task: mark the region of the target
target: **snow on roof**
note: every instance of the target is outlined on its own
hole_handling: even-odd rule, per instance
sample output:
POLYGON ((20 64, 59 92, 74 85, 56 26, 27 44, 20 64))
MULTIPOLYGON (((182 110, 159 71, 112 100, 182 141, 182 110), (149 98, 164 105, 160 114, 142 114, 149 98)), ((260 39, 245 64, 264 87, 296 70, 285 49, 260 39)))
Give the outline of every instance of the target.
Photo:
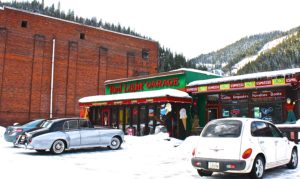
MULTIPOLYGON (((14 8, 9 6, 3 6, 2 8, 5 9, 5 8, 8 9, 17 11, 34 15, 43 17, 48 18, 65 22, 74 24, 91 28, 104 31, 113 33, 118 34, 122 36, 125 36, 134 38, 147 41, 156 42, 157 44, 157 41, 149 39, 145 39, 145 38, 132 35, 128 34, 126 34, 110 30, 102 28, 103 27, 96 27, 79 23, 77 22, 72 21, 63 19, 50 16, 34 12, 28 11, 21 9, 14 8)), ((1 9, 1 6, 0 8, 1 9)))
POLYGON ((188 68, 182 68, 178 69, 166 72, 162 72, 154 74, 140 76, 124 78, 117 79, 111 80, 107 80, 106 79, 105 84, 111 84, 123 82, 126 82, 140 80, 150 79, 160 77, 175 75, 180 74, 184 74, 185 71, 187 71, 191 72, 204 74, 209 75, 219 76, 219 75, 205 71, 188 68))
POLYGON ((292 69, 289 69, 276 71, 262 72, 257 73, 249 74, 234 76, 227 77, 217 78, 206 80, 200 80, 194 81, 188 84, 187 86, 197 86, 211 84, 228 82, 233 81, 248 80, 252 79, 267 78, 275 77, 279 76, 283 76, 292 75, 298 73, 300 73, 300 68, 296 68, 292 69))
POLYGON ((139 80, 151 79, 159 77, 171 76, 172 75, 183 74, 183 72, 181 71, 175 71, 171 73, 169 72, 164 72, 147 75, 144 75, 132 77, 116 79, 112 80, 107 80, 103 83, 107 84, 111 84, 123 82, 127 82, 139 80))
POLYGON ((200 73, 208 75, 220 76, 217 74, 205 71, 195 69, 189 68, 179 68, 181 69, 176 69, 171 71, 187 71, 191 72, 200 73))
POLYGON ((90 96, 79 99, 79 103, 99 102, 113 101, 118 100, 140 99, 146 98, 165 97, 167 96, 181 98, 191 98, 188 94, 188 93, 174 89, 161 89, 163 90, 149 91, 141 92, 127 93, 108 95, 104 95, 90 96))

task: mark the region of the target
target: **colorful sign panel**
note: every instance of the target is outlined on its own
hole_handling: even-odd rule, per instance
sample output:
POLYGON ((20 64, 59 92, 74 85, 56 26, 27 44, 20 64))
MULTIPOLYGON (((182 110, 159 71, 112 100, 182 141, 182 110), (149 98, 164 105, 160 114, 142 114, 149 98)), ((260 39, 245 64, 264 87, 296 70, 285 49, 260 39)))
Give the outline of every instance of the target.
POLYGON ((260 80, 254 81, 238 82, 224 83, 207 85, 201 86, 196 87, 198 88, 192 87, 190 88, 192 89, 187 88, 187 91, 196 93, 207 92, 221 91, 228 90, 244 89, 253 88, 265 87, 276 86, 281 86, 285 85, 290 84, 295 81, 297 81, 297 79, 295 78, 273 78, 275 79, 260 80))
POLYGON ((106 86, 106 94, 128 93, 131 92, 146 91, 155 90, 168 88, 179 89, 185 89, 185 85, 186 85, 185 79, 183 75, 172 75, 174 76, 170 76, 159 78, 155 78, 149 79, 137 80, 129 82, 124 82, 115 84, 111 84, 106 86))

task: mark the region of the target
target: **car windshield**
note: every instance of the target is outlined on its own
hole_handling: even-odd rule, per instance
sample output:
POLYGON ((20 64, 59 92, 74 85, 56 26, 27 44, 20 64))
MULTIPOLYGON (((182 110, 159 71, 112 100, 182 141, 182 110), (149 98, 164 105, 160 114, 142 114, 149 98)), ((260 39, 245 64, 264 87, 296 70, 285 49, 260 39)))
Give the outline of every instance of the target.
POLYGON ((48 120, 44 122, 43 122, 40 127, 45 128, 50 128, 53 123, 53 121, 48 120))
POLYGON ((231 120, 216 120, 212 122, 208 124, 208 125, 204 130, 202 134, 202 137, 239 137, 241 132, 242 124, 242 122, 241 121, 231 120))
POLYGON ((41 125, 40 124, 42 120, 43 119, 37 119, 39 120, 35 120, 30 122, 23 125, 24 128, 33 128, 39 126, 37 125, 41 125))

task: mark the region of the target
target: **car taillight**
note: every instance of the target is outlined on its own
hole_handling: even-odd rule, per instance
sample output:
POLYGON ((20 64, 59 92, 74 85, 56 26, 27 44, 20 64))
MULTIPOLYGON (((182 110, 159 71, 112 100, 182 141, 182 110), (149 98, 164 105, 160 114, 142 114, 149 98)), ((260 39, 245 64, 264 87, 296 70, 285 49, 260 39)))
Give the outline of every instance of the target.
POLYGON ((192 156, 195 157, 196 153, 196 148, 194 148, 192 152, 192 156))
POLYGON ((23 132, 23 129, 21 128, 17 128, 13 130, 16 132, 23 132))
POLYGON ((28 138, 29 143, 31 143, 32 142, 32 138, 28 138))
POLYGON ((246 159, 250 157, 252 153, 252 149, 251 148, 247 148, 249 149, 245 150, 242 156, 243 159, 246 159))

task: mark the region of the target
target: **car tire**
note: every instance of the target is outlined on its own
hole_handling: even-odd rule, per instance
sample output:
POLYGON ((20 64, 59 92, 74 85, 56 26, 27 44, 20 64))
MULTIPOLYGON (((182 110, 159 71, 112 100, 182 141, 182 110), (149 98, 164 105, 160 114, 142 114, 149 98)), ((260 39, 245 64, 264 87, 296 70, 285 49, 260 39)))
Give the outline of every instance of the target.
POLYGON ((201 176, 212 176, 213 172, 211 171, 198 169, 197 171, 200 177, 201 176))
POLYGON ((41 153, 45 153, 47 151, 45 150, 41 150, 37 149, 36 152, 41 153))
POLYGON ((257 156, 255 160, 254 161, 251 172, 250 173, 250 178, 253 179, 262 179, 264 174, 265 168, 265 164, 264 160, 261 156, 257 156))
POLYGON ((54 154, 60 154, 64 152, 65 148, 66 145, 65 145, 64 141, 60 140, 56 140, 52 145, 51 148, 51 152, 54 154))
POLYGON ((108 147, 112 150, 116 150, 120 148, 121 144, 122 143, 120 138, 118 137, 113 137, 111 140, 110 145, 108 147))
POLYGON ((291 154, 291 158, 289 164, 288 162, 287 166, 289 169, 293 169, 297 168, 298 162, 298 154, 296 149, 293 149, 291 154))

